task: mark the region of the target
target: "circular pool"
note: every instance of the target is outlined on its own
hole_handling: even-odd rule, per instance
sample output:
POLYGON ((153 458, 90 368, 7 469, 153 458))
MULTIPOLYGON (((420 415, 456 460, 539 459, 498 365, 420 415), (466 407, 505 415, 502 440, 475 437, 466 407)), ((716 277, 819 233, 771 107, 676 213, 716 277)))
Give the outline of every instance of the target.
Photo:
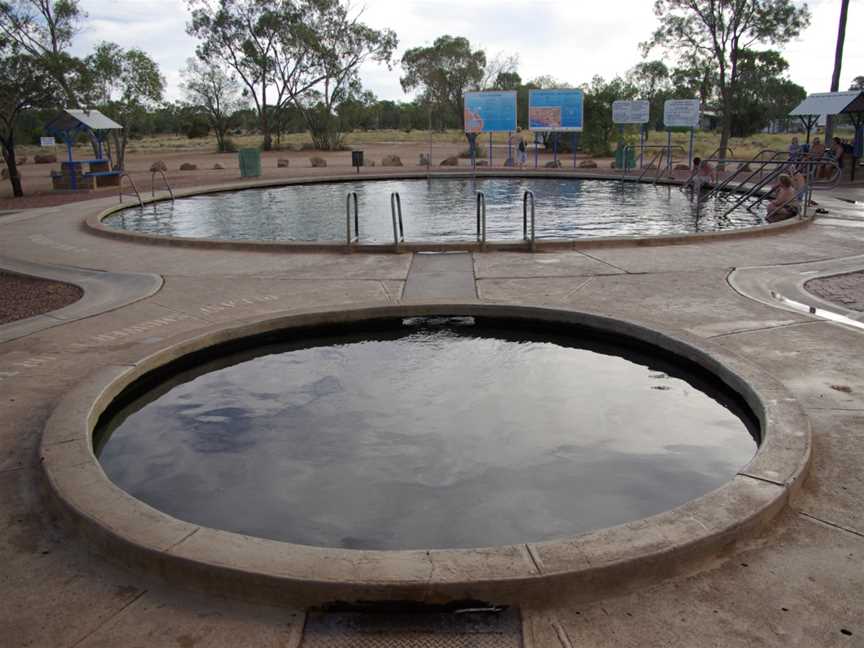
POLYGON ((347 325, 289 330, 231 345, 181 363, 128 391, 103 416, 94 434, 97 455, 109 479, 137 498, 183 522, 292 543, 346 549, 441 549, 506 545, 558 539, 651 516, 691 501, 729 482, 754 455, 759 426, 740 396, 696 364, 640 343, 587 328, 485 317, 394 317, 347 325))
POLYGON ((391 193, 400 194, 406 241, 466 242, 476 239, 476 192, 484 192, 487 206, 487 239, 491 241, 521 240, 523 232, 523 198, 525 191, 533 191, 536 201, 536 238, 552 240, 589 239, 623 236, 637 237, 715 232, 755 226, 764 223, 764 210, 754 213, 742 208, 725 215, 731 204, 711 199, 694 203, 688 193, 676 186, 606 180, 570 178, 480 177, 434 177, 426 179, 367 180, 297 184, 199 195, 118 211, 102 220, 107 227, 150 235, 213 240, 291 242, 346 241, 346 196, 356 191, 359 208, 359 241, 370 243, 392 242, 391 193))

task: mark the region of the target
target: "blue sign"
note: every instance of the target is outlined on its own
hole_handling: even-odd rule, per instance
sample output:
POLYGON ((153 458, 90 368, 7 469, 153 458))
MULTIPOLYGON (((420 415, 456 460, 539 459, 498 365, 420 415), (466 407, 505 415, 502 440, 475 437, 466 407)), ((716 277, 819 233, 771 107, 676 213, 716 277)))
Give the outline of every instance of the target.
POLYGON ((517 130, 517 93, 513 91, 491 91, 487 92, 470 92, 464 94, 464 113, 465 133, 510 132, 517 130))
POLYGON ((581 132, 583 128, 583 91, 576 89, 553 89, 549 90, 530 90, 529 95, 529 129, 535 131, 562 131, 581 132))

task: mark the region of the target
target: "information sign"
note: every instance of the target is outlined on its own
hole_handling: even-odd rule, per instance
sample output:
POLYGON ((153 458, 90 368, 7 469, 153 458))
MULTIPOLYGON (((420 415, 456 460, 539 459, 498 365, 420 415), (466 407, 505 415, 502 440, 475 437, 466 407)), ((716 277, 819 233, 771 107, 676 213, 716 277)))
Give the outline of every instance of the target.
POLYGON ((40 147, 47 148, 56 146, 56 142, 54 137, 40 137, 40 147))
POLYGON ((512 132, 517 130, 517 93, 512 91, 465 92, 464 101, 464 110, 465 132, 475 133, 512 132))
POLYGON ((553 89, 549 90, 530 90, 529 95, 529 129, 533 131, 558 131, 581 132, 583 128, 583 91, 576 89, 553 89))
POLYGON ((700 109, 700 101, 697 99, 689 99, 685 100, 667 100, 664 105, 664 124, 665 128, 672 128, 681 127, 694 129, 699 127, 700 109))
POLYGON ((627 101, 625 100, 618 100, 613 102, 612 107, 613 123, 618 124, 644 124, 649 122, 650 108, 650 102, 646 100, 627 101))

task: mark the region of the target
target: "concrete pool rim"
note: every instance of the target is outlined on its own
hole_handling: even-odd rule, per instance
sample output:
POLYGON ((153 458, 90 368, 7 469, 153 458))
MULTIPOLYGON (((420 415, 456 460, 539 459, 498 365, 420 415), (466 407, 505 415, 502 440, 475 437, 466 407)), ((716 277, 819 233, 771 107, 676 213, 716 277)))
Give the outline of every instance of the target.
MULTIPOLYGON (((148 234, 107 226, 103 221, 112 214, 136 206, 132 203, 120 203, 96 213, 88 215, 82 223, 86 231, 99 236, 145 244, 210 250, 307 253, 324 252, 344 253, 349 252, 367 253, 429 251, 520 251, 531 249, 530 243, 519 240, 489 240, 483 245, 475 241, 406 241, 395 247, 393 243, 355 243, 349 246, 345 241, 283 241, 215 239, 148 234)), ((533 172, 497 170, 491 171, 463 172, 437 171, 430 173, 419 171, 330 175, 302 178, 241 181, 221 185, 175 190, 177 199, 246 190, 322 184, 335 184, 359 181, 420 180, 428 178, 462 179, 466 178, 557 179, 640 182, 637 176, 546 170, 533 172)), ((812 213, 806 217, 798 217, 778 222, 701 233, 602 237, 578 239, 537 239, 534 244, 534 251, 549 251, 648 246, 675 245, 771 235, 807 225, 815 218, 812 213)), ((142 199, 145 205, 171 200, 165 191, 142 199)), ((659 178, 656 183, 666 186, 681 187, 682 180, 659 178)), ((640 181, 645 184, 655 182, 651 179, 640 181)))
POLYGON ((47 497, 90 546, 113 560, 181 586, 253 601, 297 605, 315 605, 331 601, 408 600, 435 602, 468 599, 520 604, 556 596, 566 590, 575 597, 590 598, 675 574, 699 561, 715 557, 726 548, 763 530, 783 510, 806 476, 811 450, 809 423, 797 401, 769 374, 716 344, 678 331, 668 332, 593 313, 537 307, 462 303, 414 303, 273 316, 220 327, 163 349, 129 365, 103 367, 62 399, 45 426, 40 448, 47 497), (761 423, 762 443, 750 463, 725 485, 675 509, 626 524, 555 541, 456 550, 366 551, 317 548, 261 539, 203 527, 177 520, 133 498, 107 479, 92 450, 92 431, 101 413, 127 387, 142 376, 181 357, 229 341, 289 328, 424 315, 472 315, 594 328, 682 356, 704 368, 742 396, 761 423))

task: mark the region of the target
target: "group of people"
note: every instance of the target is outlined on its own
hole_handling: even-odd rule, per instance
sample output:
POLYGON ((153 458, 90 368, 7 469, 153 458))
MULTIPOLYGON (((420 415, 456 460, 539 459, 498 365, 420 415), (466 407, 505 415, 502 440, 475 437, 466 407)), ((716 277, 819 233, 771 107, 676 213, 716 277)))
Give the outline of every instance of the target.
MULTIPOLYGON (((840 138, 834 136, 830 152, 817 136, 810 147, 800 145, 797 137, 793 137, 789 150, 789 161, 792 166, 791 172, 779 174, 777 182, 771 189, 772 200, 767 204, 768 212, 767 221, 775 222, 793 217, 800 213, 803 203, 807 198, 808 183, 807 176, 803 171, 800 162, 824 160, 826 157, 835 159, 841 170, 847 146, 840 138)), ((695 157, 693 161, 694 171, 689 182, 693 198, 698 201, 704 187, 716 185, 718 177, 716 168, 706 160, 695 157)), ((829 173, 830 165, 816 166, 813 175, 817 178, 826 177, 829 173)), ((817 204, 811 201, 812 206, 817 204)))

